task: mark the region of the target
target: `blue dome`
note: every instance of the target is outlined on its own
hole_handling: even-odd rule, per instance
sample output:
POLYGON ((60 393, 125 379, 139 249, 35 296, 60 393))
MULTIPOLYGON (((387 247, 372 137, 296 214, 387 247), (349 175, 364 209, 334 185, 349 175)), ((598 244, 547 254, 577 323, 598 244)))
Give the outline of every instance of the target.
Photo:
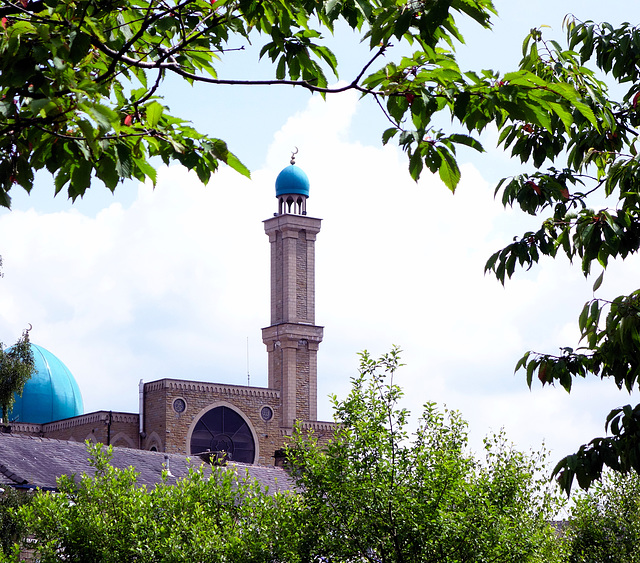
POLYGON ((78 386, 73 376, 67 367, 54 355, 47 350, 31 342, 31 348, 35 362, 35 372, 25 385, 22 396, 17 396, 12 410, 9 414, 8 420, 14 422, 45 423, 81 415, 84 411, 82 397, 78 386))
POLYGON ((276 197, 287 194, 299 194, 309 197, 309 180, 305 172, 295 165, 290 165, 282 170, 278 176, 275 183, 276 187, 276 197))

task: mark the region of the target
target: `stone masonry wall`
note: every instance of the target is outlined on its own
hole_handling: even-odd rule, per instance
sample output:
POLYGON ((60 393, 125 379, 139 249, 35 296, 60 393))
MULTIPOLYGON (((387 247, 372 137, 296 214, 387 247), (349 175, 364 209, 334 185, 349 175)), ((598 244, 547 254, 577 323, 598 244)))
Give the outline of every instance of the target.
POLYGON ((297 375, 296 382, 296 418, 299 420, 307 420, 310 418, 309 397, 310 399, 309 378, 310 375, 309 370, 310 365, 309 360, 309 355, 308 342, 301 341, 296 353, 296 371, 297 375))
POLYGON ((275 232, 275 240, 271 245, 271 251, 272 255, 271 260, 271 324, 281 323, 284 318, 283 285, 283 270, 284 266, 283 251, 283 240, 281 231, 275 232))
POLYGON ((110 436, 111 445, 138 448, 138 415, 134 413, 126 413, 103 411, 95 412, 67 419, 39 425, 32 424, 14 425, 13 432, 17 434, 35 434, 48 438, 83 442, 87 440, 107 444, 110 436), (109 434, 109 421, 111 421, 111 426, 109 434))
POLYGON ((264 465, 273 465, 273 453, 282 447, 283 439, 278 422, 280 415, 280 399, 279 392, 272 389, 165 379, 153 383, 154 388, 149 390, 145 387, 145 405, 151 405, 145 413, 145 427, 151 428, 150 418, 157 420, 163 419, 164 436, 159 434, 166 452, 189 454, 189 446, 190 434, 200 416, 209 409, 219 405, 230 406, 241 412, 244 418, 249 421, 257 443, 258 457, 255 462, 264 465), (274 414, 267 422, 261 417, 261 411, 264 406, 270 407, 274 414), (173 406, 177 398, 184 401, 185 408, 179 413, 173 406))
POLYGON ((299 232, 296 249, 296 291, 295 295, 296 301, 296 315, 298 321, 307 321, 307 294, 308 290, 307 285, 307 247, 306 232, 303 230, 299 232))
POLYGON ((142 448, 148 450, 153 448, 158 451, 166 451, 166 420, 167 412, 166 401, 165 380, 159 380, 144 384, 143 408, 144 412, 143 425, 143 430, 145 437, 142 442, 142 448))

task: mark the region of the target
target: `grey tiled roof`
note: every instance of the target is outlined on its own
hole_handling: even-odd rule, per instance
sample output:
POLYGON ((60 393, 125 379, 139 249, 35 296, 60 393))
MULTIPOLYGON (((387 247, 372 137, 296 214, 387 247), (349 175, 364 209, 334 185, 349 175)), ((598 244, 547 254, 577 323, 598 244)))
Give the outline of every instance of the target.
MULTIPOLYGON (((89 462, 85 443, 0 433, 0 483, 26 487, 56 488, 56 478, 64 474, 68 475, 95 474, 89 462)), ((198 466, 202 463, 197 456, 191 459, 182 455, 114 447, 111 462, 114 467, 123 468, 133 466, 139 474, 138 483, 151 486, 161 481, 161 475, 167 457, 170 472, 169 483, 175 483, 176 479, 187 475, 189 467, 198 466)), ((294 489, 293 483, 286 472, 280 468, 232 463, 228 463, 227 470, 234 468, 242 475, 246 471, 271 492, 294 489)))

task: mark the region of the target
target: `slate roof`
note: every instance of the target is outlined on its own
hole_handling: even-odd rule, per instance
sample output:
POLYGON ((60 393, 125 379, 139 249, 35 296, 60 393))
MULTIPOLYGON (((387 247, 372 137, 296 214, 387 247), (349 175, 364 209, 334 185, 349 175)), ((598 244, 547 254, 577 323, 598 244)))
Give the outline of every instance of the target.
MULTIPOLYGON (((29 436, 24 436, 0 433, 0 484, 23 488, 31 488, 56 489, 56 478, 62 475, 93 475, 96 471, 89 465, 87 450, 84 443, 29 436)), ((161 475, 167 457, 170 472, 169 483, 175 483, 177 479, 187 476, 189 467, 198 466, 203 462, 197 457, 189 458, 185 455, 156 452, 119 447, 114 447, 110 464, 121 469, 133 466, 139 474, 138 483, 152 486, 161 481, 161 475)), ((257 480, 271 492, 295 489, 294 483, 286 472, 281 468, 233 463, 228 463, 226 470, 236 468, 241 476, 246 470, 251 477, 257 480)))

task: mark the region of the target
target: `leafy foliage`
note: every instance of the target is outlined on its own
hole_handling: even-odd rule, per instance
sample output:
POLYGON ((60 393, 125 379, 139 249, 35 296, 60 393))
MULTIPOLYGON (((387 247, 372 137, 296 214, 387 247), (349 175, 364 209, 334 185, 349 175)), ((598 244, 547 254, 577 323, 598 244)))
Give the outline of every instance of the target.
POLYGON ((410 153, 412 175, 417 179, 424 162, 454 189, 460 174, 454 157, 456 144, 481 148, 476 140, 458 133, 448 135, 436 133, 430 141, 424 140, 431 114, 454 104, 456 92, 463 87, 452 49, 454 42, 463 40, 453 15, 465 16, 488 28, 494 11, 491 0, 381 0, 335 1, 161 0, 17 0, 4 2, 0 12, 0 205, 10 206, 9 191, 15 183, 31 191, 35 171, 45 169, 55 176, 55 193, 65 190, 72 199, 82 195, 96 177, 113 191, 123 178, 156 179, 150 157, 180 162, 206 183, 221 160, 246 176, 250 174, 222 140, 198 133, 191 125, 172 115, 161 99, 163 80, 171 74, 192 83, 299 86, 322 95, 354 88, 385 103, 395 132, 402 130, 401 143, 410 153), (346 87, 328 88, 327 70, 337 77, 338 59, 323 42, 323 32, 332 32, 337 21, 344 21, 367 41, 373 57, 362 63, 362 70, 346 87), (230 80, 218 76, 216 64, 228 50, 238 51, 256 40, 261 44, 260 56, 274 63, 273 80, 230 80), (370 65, 396 42, 408 41, 417 48, 413 57, 366 77, 370 65), (405 114, 414 121, 417 131, 404 130, 402 123, 405 114))
MULTIPOLYGON (((539 230, 526 232, 490 257, 484 270, 493 272, 503 284, 520 267, 529 268, 543 256, 557 257, 564 254, 570 261, 579 260, 584 276, 589 276, 594 265, 602 269, 593 286, 594 293, 601 287, 605 270, 612 259, 626 259, 640 249, 640 163, 636 146, 640 116, 639 99, 640 30, 628 24, 615 28, 606 23, 581 22, 569 17, 565 20, 568 48, 544 39, 540 31, 535 29, 524 41, 519 73, 547 83, 538 94, 549 104, 545 119, 532 120, 529 112, 515 112, 513 121, 500 126, 500 143, 524 163, 532 164, 535 171, 499 181, 496 191, 505 206, 517 206, 527 213, 543 218, 539 230), (604 76, 622 95, 620 100, 614 99, 607 84, 597 76, 604 76), (563 105, 561 92, 576 96, 571 107, 563 105), (603 205, 608 197, 611 207, 592 208, 593 204, 603 205)), ((580 346, 563 347, 558 355, 527 352, 517 364, 516 370, 523 369, 530 387, 536 375, 543 385, 557 383, 570 392, 575 378, 593 374, 630 391, 638 386, 640 373, 639 294, 638 290, 612 299, 595 298, 586 303, 579 317, 580 346)), ((617 471, 640 470, 640 407, 631 405, 611 411, 604 426, 612 435, 595 439, 561 461, 554 471, 562 488, 569 494, 574 478, 582 488, 588 488, 607 466, 617 471)))
POLYGON ((105 562, 142 561, 148 562, 238 561, 270 562, 277 560, 294 562, 297 530, 292 518, 297 500, 292 494, 268 494, 258 483, 230 467, 194 468, 185 479, 178 480, 175 485, 165 482, 151 488, 138 485, 134 468, 120 470, 108 464, 112 449, 99 445, 89 445, 91 462, 96 471, 93 477, 84 475, 77 481, 71 476, 62 476, 58 482, 59 493, 41 492, 35 496, 30 504, 21 508, 20 513, 29 533, 38 541, 34 544, 37 558, 44 563, 60 561, 78 562, 97 561, 105 562))
POLYGON ((0 342, 0 412, 3 421, 7 422, 7 415, 11 410, 15 401, 15 395, 21 396, 24 386, 34 372, 34 360, 30 345, 29 336, 29 330, 25 330, 19 340, 11 347, 5 350, 0 342))
POLYGON ((598 563, 608 561, 615 561, 619 563, 635 563, 638 559, 637 547, 640 540, 640 479, 637 473, 620 474, 608 472, 600 482, 596 482, 592 490, 577 497, 566 530, 569 548, 569 562, 574 563, 598 563))
MULTIPOLYGON (((513 450, 502 434, 486 439, 486 458, 480 462, 468 451, 465 421, 454 411, 441 411, 428 403, 415 435, 408 433, 408 412, 397 405, 403 395, 392 379, 399 365, 398 349, 376 361, 363 353, 360 374, 353 379, 353 390, 344 401, 334 400, 339 429, 326 447, 319 447, 313 437, 299 431, 287 451, 290 468, 298 487, 295 492, 272 494, 233 467, 196 467, 174 485, 167 480, 151 488, 139 485, 134 468, 116 469, 108 463, 113 448, 87 444, 95 476, 62 476, 58 481, 58 492, 37 491, 29 503, 12 512, 13 522, 23 526, 20 537, 36 540, 26 544, 39 562, 73 561, 250 561, 255 562, 350 561, 428 561, 563 562, 564 548, 548 521, 563 502, 545 477, 545 455, 526 455, 513 450)), ((18 553, 16 543, 0 561, 17 561, 18 553)))
POLYGON ((408 412, 397 405, 403 393, 392 381, 399 364, 399 350, 394 349, 376 361, 364 352, 361 358, 360 374, 354 378, 352 391, 344 401, 334 400, 336 419, 340 426, 332 440, 321 448, 300 431, 287 453, 304 502, 305 536, 301 543, 303 560, 350 561, 497 561, 559 561, 561 547, 547 521, 557 510, 558 502, 544 476, 544 456, 527 456, 512 449, 502 434, 486 439, 486 460, 479 461, 468 451, 466 425, 456 411, 439 411, 434 404, 427 404, 415 435, 410 434, 408 412))
POLYGON ((23 523, 17 516, 17 510, 20 506, 28 504, 31 500, 31 495, 27 492, 23 490, 16 490, 8 487, 0 493, 0 554, 9 556, 15 553, 14 546, 24 534, 25 527, 23 523))

